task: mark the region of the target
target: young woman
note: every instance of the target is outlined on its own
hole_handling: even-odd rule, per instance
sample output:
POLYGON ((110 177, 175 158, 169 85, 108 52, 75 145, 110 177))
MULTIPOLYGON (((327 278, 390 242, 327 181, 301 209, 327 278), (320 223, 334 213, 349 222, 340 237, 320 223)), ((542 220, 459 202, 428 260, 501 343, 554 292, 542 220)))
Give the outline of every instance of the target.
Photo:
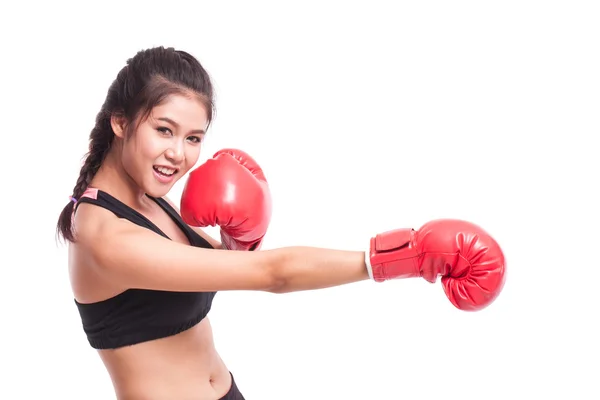
POLYGON ((279 293, 325 288, 370 279, 380 282, 388 279, 421 277, 433 283, 440 276, 449 300, 461 310, 478 310, 492 303, 504 285, 504 257, 498 244, 478 226, 459 220, 434 220, 418 230, 400 229, 373 236, 368 251, 346 251, 298 246, 259 251, 270 221, 271 202, 267 180, 259 165, 244 151, 224 149, 189 174, 180 204, 181 212, 166 196, 173 185, 195 165, 213 114, 213 88, 208 74, 194 57, 182 51, 160 47, 138 52, 116 76, 90 134, 89 151, 70 200, 59 217, 57 232, 69 242, 69 267, 74 298, 90 345, 97 350, 110 375, 118 399, 243 399, 232 375, 215 350, 208 314, 217 290, 252 290, 279 293), (200 229, 206 225, 220 226, 221 242, 216 241, 200 229))

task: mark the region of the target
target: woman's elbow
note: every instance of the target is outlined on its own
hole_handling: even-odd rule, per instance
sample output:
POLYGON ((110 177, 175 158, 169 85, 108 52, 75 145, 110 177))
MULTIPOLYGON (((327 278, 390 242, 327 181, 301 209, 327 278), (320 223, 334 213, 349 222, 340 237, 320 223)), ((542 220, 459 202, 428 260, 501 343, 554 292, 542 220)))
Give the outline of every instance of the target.
POLYGON ((288 293, 287 286, 288 277, 286 273, 290 255, 285 249, 278 249, 274 250, 269 250, 261 252, 267 257, 263 264, 264 269, 266 272, 267 279, 266 280, 267 284, 264 291, 276 294, 288 293))

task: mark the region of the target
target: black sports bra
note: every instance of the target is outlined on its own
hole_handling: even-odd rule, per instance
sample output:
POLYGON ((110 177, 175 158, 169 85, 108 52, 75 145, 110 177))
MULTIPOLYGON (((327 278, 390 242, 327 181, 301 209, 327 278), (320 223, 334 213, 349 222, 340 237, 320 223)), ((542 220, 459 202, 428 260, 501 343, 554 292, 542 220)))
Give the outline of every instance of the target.
MULTIPOLYGON (((94 349, 112 349, 174 335, 192 327, 204 319, 210 310, 216 292, 177 292, 137 289, 129 289, 111 298, 94 303, 80 303, 75 300, 88 341, 94 349)), ((119 217, 151 230, 169 239, 158 227, 143 215, 107 193, 97 189, 89 189, 77 202, 76 207, 81 203, 91 203, 109 210, 119 217)), ((208 242, 186 224, 168 202, 163 199, 147 196, 153 200, 173 219, 186 235, 193 247, 213 248, 208 242)))

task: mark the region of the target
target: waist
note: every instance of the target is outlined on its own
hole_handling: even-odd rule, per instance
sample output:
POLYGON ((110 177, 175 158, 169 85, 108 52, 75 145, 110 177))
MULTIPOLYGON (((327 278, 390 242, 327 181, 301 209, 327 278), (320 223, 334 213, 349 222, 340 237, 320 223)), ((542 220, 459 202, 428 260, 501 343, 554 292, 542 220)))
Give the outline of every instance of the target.
POLYGON ((111 377, 118 399, 209 398, 218 399, 227 392, 231 384, 231 377, 229 371, 215 349, 210 322, 206 319, 193 328, 176 335, 114 350, 100 350, 99 353, 111 377))

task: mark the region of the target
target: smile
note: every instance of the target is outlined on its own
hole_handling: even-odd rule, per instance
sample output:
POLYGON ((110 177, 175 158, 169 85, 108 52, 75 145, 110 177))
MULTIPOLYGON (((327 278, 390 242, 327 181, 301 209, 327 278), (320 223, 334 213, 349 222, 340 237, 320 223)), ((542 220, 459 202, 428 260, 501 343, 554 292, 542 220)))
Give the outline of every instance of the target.
POLYGON ((153 166, 154 170, 158 173, 165 176, 170 176, 174 175, 177 171, 177 169, 174 169, 162 166, 153 166))

